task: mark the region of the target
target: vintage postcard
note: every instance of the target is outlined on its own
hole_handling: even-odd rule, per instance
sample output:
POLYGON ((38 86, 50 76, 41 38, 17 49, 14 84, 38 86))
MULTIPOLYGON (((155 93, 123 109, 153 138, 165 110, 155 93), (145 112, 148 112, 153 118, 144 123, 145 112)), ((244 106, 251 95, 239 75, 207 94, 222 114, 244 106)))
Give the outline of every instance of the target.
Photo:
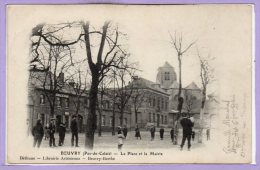
POLYGON ((253 48, 253 6, 245 4, 213 5, 8 5, 7 10, 7 152, 7 164, 147 164, 202 163, 252 163, 254 159, 252 140, 253 99, 252 94, 252 70, 254 57, 253 48))

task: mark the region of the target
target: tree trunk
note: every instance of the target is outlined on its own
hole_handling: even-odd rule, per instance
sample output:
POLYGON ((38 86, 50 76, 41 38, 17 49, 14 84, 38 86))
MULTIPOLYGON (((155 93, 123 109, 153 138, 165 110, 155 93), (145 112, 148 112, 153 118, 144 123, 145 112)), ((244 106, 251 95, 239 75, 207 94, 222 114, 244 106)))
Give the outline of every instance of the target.
MULTIPOLYGON (((178 54, 179 70, 179 83, 178 98, 178 106, 180 105, 180 101, 179 98, 181 97, 182 85, 182 65, 181 56, 182 55, 178 54)), ((179 132, 178 122, 181 115, 181 110, 179 110, 177 117, 176 115, 176 120, 174 121, 173 119, 173 125, 175 130, 175 134, 176 138, 175 137, 174 144, 177 145, 178 143, 178 132, 179 134, 178 130, 179 132)))
POLYGON ((102 121, 101 117, 102 115, 100 109, 99 112, 99 122, 98 126, 99 124, 98 129, 98 136, 101 137, 102 135, 102 131, 101 133, 102 129, 102 121))
POLYGON ((178 98, 180 98, 182 89, 182 65, 181 56, 178 56, 179 68, 179 85, 178 98))
POLYGON ((135 120, 136 126, 138 123, 138 113, 136 109, 135 111, 135 120))
POLYGON ((49 120, 50 118, 49 122, 52 118, 56 118, 54 117, 55 111, 55 107, 52 107, 51 105, 50 110, 50 115, 49 120))
POLYGON ((204 120, 203 122, 204 116, 204 110, 206 99, 206 88, 204 88, 202 92, 202 100, 200 114, 200 123, 199 128, 198 139, 198 143, 202 143, 203 133, 203 126, 204 126, 203 124, 204 120))
POLYGON ((90 98, 89 107, 89 113, 87 119, 86 130, 85 143, 85 147, 88 149, 93 149, 94 145, 94 135, 96 127, 96 107, 97 100, 98 88, 98 82, 99 78, 98 74, 94 75, 92 73, 92 82, 90 90, 90 95, 89 93, 90 98))
POLYGON ((120 125, 122 128, 123 124, 123 119, 124 109, 122 107, 120 110, 120 125))
POLYGON ((101 137, 102 135, 102 115, 103 107, 102 109, 103 105, 103 90, 102 88, 101 94, 99 108, 99 123, 98 132, 98 136, 101 137))
POLYGON ((115 134, 115 101, 113 105, 113 109, 112 122, 112 136, 116 135, 115 134))

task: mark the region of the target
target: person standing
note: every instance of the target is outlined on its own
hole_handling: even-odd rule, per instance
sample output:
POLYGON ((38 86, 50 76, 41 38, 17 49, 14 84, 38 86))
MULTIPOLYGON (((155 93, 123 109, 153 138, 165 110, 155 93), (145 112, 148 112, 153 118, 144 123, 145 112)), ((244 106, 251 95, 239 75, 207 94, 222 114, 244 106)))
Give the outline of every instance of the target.
POLYGON ((160 129, 160 139, 163 140, 164 136, 164 128, 162 126, 160 129))
POLYGON ((191 138, 193 124, 191 120, 185 116, 187 115, 185 114, 183 114, 183 116, 180 122, 181 125, 183 129, 183 135, 181 144, 180 148, 181 146, 181 150, 182 150, 185 143, 186 139, 188 140, 188 150, 190 150, 191 144, 190 142, 191 138))
POLYGON ((173 143, 174 141, 174 128, 172 126, 170 133, 171 139, 173 143))
POLYGON ((118 151, 122 151, 121 150, 123 146, 123 139, 125 139, 125 137, 122 133, 121 127, 119 127, 118 130, 118 151))
POLYGON ((48 122, 44 129, 44 140, 48 140, 49 138, 49 125, 48 122))
POLYGON ((71 145, 74 146, 74 137, 75 139, 75 146, 78 147, 79 147, 78 144, 78 127, 77 123, 76 116, 73 116, 72 119, 70 128, 71 128, 72 137, 71 140, 71 145))
POLYGON ((128 131, 128 130, 126 126, 124 126, 123 130, 123 134, 126 139, 128 131))
POLYGON ((55 127, 56 129, 55 124, 55 119, 51 119, 51 121, 49 125, 49 138, 50 136, 49 142, 49 146, 51 147, 53 147, 51 146, 56 147, 54 133, 55 135, 55 127))
POLYGON ((210 140, 210 129, 207 129, 206 132, 207 140, 210 140))
POLYGON ((62 146, 64 143, 65 136, 66 130, 65 124, 61 123, 60 122, 59 131, 59 146, 62 146))
POLYGON ((36 146, 36 143, 38 148, 39 148, 41 144, 42 138, 43 140, 44 133, 43 124, 42 126, 41 120, 37 120, 37 122, 35 126, 34 126, 32 130, 32 134, 34 138, 33 148, 34 147, 36 146))
POLYGON ((151 136, 151 140, 154 140, 155 134, 155 127, 153 125, 150 130, 151 136))
POLYGON ((135 129, 135 135, 136 139, 140 138, 141 141, 141 137, 140 130, 138 126, 138 124, 135 129))

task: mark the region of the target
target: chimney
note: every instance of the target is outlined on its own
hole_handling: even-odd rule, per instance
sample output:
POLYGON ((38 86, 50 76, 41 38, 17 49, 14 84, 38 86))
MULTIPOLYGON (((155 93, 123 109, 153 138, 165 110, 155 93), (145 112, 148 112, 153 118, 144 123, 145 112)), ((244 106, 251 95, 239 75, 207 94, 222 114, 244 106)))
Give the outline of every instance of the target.
POLYGON ((73 82, 69 82, 69 85, 74 88, 75 86, 75 82, 71 81, 73 82))

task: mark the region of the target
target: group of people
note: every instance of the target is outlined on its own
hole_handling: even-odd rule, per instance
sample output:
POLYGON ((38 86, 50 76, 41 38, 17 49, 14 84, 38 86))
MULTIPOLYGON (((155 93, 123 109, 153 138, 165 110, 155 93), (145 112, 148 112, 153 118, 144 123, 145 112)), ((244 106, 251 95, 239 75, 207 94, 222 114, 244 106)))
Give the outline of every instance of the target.
MULTIPOLYGON (((183 114, 181 119, 180 121, 183 131, 182 139, 180 147, 182 151, 186 140, 188 141, 188 150, 190 150, 191 144, 191 138, 194 142, 195 135, 195 131, 192 130, 192 129, 194 125, 194 119, 191 117, 187 117, 187 115, 185 114, 183 114)), ((123 145, 123 139, 125 139, 127 134, 127 129, 125 126, 123 129, 120 127, 118 127, 118 150, 121 150, 123 145), (125 132, 126 130, 126 134, 125 132)), ((177 132, 174 131, 174 126, 170 131, 171 141, 174 143, 177 139, 177 132)), ((141 135, 139 127, 138 128, 138 124, 135 129, 135 136, 137 140, 140 139, 141 141, 141 135)), ((150 129, 151 137, 151 141, 153 141, 155 137, 155 134, 156 130, 155 126, 152 126, 150 129)), ((159 131, 160 135, 160 139, 163 140, 164 138, 164 129, 162 126, 159 131)), ((207 140, 209 132, 207 129, 207 140)))
MULTIPOLYGON (((58 145, 63 147, 65 138, 66 131, 66 127, 64 123, 59 123, 57 129, 55 125, 56 124, 56 120, 55 119, 51 119, 50 123, 45 126, 45 128, 43 128, 42 121, 39 119, 36 124, 33 128, 32 130, 32 134, 34 138, 33 147, 40 147, 43 138, 43 136, 45 140, 49 140, 49 146, 52 147, 56 147, 55 138, 56 137, 54 135, 57 130, 59 135, 59 140, 58 145), (44 136, 45 134, 45 138, 44 136)), ((77 116, 72 116, 71 125, 70 123, 71 135, 71 146, 74 146, 74 140, 75 142, 75 147, 79 147, 78 142, 78 131, 77 116)))

